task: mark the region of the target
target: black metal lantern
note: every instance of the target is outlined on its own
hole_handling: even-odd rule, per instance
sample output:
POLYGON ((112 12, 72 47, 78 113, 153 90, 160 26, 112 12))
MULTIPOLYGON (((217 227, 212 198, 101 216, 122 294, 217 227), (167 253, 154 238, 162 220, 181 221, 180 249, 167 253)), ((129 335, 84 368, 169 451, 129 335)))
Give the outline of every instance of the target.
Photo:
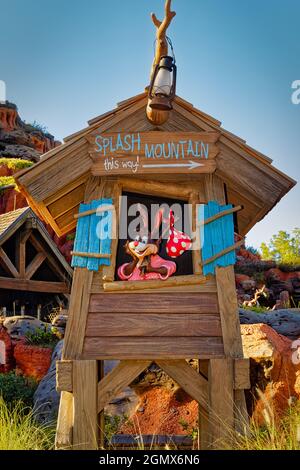
POLYGON ((160 60, 159 64, 156 65, 152 78, 149 91, 149 97, 150 101, 149 106, 153 109, 158 110, 169 111, 173 109, 172 102, 175 97, 176 89, 176 83, 177 69, 174 58, 170 56, 163 56, 160 60))

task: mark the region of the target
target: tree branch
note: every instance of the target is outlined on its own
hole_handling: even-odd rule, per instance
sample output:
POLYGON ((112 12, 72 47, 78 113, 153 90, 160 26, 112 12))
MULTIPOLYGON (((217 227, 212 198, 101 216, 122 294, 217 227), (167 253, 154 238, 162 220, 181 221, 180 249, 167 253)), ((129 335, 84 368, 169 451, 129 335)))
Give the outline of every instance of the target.
POLYGON ((154 66, 159 63, 161 57, 168 54, 168 45, 166 37, 166 33, 168 28, 171 23, 172 19, 176 16, 176 12, 171 11, 171 0, 166 0, 165 7, 165 17, 161 23, 153 12, 151 15, 152 20, 157 30, 156 36, 157 40, 156 51, 155 55, 154 66))

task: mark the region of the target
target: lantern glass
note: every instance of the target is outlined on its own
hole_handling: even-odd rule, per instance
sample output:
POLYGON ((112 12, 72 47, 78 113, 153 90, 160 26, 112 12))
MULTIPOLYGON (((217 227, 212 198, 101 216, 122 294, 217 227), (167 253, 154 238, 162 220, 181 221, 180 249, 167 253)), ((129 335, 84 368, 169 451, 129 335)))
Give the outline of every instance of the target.
POLYGON ((156 76, 153 87, 153 94, 156 95, 161 95, 168 96, 171 94, 172 86, 172 73, 169 69, 162 67, 164 68, 159 68, 159 69, 156 76))

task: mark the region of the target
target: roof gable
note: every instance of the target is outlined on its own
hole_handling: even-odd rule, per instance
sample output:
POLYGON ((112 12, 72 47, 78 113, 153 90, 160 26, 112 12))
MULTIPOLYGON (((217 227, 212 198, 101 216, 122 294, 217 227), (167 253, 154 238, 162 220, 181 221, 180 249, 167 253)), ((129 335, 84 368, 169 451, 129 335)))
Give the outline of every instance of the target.
POLYGON ((68 276, 72 277, 73 271, 52 239, 44 226, 30 207, 24 207, 26 208, 19 209, 0 215, 0 247, 9 239, 25 224, 27 220, 33 220, 34 229, 38 231, 42 239, 46 244, 49 251, 55 258, 68 276))
POLYGON ((146 117, 147 92, 145 92, 120 103, 114 110, 90 120, 88 127, 65 138, 65 143, 44 155, 39 163, 28 169, 19 172, 16 177, 19 186, 36 212, 50 224, 59 235, 66 233, 75 227, 74 215, 83 199, 84 188, 93 162, 88 152, 89 146, 86 137, 96 132, 115 132, 122 131, 141 132, 157 130, 172 132, 187 131, 220 131, 219 147, 221 151, 217 157, 217 168, 216 173, 226 183, 228 198, 234 200, 237 193, 242 195, 245 202, 240 232, 244 235, 295 185, 295 181, 274 167, 271 159, 250 147, 244 140, 221 127, 221 122, 201 111, 180 97, 176 97, 169 120, 161 126, 153 126, 146 117))

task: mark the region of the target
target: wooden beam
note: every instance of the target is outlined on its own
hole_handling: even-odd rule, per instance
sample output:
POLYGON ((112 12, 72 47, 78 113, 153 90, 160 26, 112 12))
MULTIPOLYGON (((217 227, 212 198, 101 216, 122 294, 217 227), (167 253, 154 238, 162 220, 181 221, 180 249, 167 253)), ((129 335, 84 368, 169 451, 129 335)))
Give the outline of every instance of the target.
POLYGON ((60 263, 58 263, 54 256, 51 253, 49 249, 48 250, 44 248, 43 244, 39 241, 33 233, 32 233, 29 238, 30 243, 32 244, 37 251, 42 253, 46 256, 47 260, 47 262, 49 265, 60 278, 64 279, 66 278, 66 274, 61 267, 60 263))
POLYGON ((194 369, 184 360, 156 360, 157 365, 166 372, 166 374, 174 380, 177 384, 181 386, 190 397, 194 399, 206 410, 208 410, 208 385, 206 380, 194 369))
POLYGON ((218 219, 237 212, 243 209, 243 206, 239 205, 240 206, 237 206, 227 210, 225 210, 208 218, 200 223, 200 225, 206 225, 218 219))
MULTIPOLYGON (((220 357, 224 357, 224 351, 222 338, 218 337, 155 337, 86 337, 84 343, 82 358, 103 360, 112 359, 132 359, 136 358, 157 360, 160 359, 173 360, 171 359, 200 358, 207 359, 220 357)), ((80 341, 75 331, 74 336, 74 341, 80 341)))
POLYGON ((58 418, 57 422, 55 444, 55 449, 60 450, 71 450, 73 443, 73 396, 71 393, 63 391, 61 394, 59 407, 58 418))
POLYGON ((70 289, 68 285, 63 282, 38 281, 34 280, 27 280, 12 278, 0 277, 0 289, 8 289, 24 291, 35 292, 60 293, 69 293, 70 289))
POLYGON ((226 355, 235 358, 242 358, 243 354, 242 343, 238 311, 237 297, 236 292, 234 271, 232 266, 226 267, 216 267, 216 275, 220 312, 224 344, 224 350, 226 355))
POLYGON ((224 249, 215 255, 203 261, 202 262, 202 266, 204 266, 211 263, 215 261, 221 257, 231 252, 236 250, 245 244, 245 239, 243 239, 233 245, 224 249))
POLYGON ((111 254, 90 253, 86 252, 79 252, 71 251, 71 255, 74 256, 84 257, 88 258, 101 259, 109 259, 111 258, 111 254))
POLYGON ((68 315, 68 319, 64 341, 63 359, 76 359, 81 357, 83 346, 88 311, 89 297, 89 293, 92 281, 93 273, 85 268, 75 268, 73 279, 68 315))
POLYGON ((0 247, 0 262, 9 275, 10 275, 14 276, 12 277, 17 279, 20 278, 20 274, 7 255, 2 247, 0 247))
POLYGON ((67 391, 68 392, 72 392, 73 390, 73 361, 67 360, 61 360, 56 362, 56 390, 59 392, 67 391))
POLYGON ((220 449, 224 446, 226 440, 230 435, 234 428, 234 407, 233 384, 234 380, 233 375, 233 360, 230 358, 224 358, 222 359, 211 359, 209 362, 209 375, 208 379, 209 387, 209 408, 211 448, 220 449))
POLYGON ((73 448, 77 450, 98 450, 98 435, 99 433, 97 415, 97 397, 98 375, 97 361, 81 361, 77 360, 73 362, 73 386, 74 408, 73 439, 73 448))
POLYGON ((191 190, 185 185, 168 183, 167 185, 156 181, 146 180, 141 180, 134 178, 124 177, 120 177, 120 182, 123 191, 130 191, 137 192, 141 194, 158 196, 163 197, 174 198, 184 200, 189 200, 191 194, 191 190))
POLYGON ((34 274, 45 260, 46 259, 46 255, 43 253, 38 253, 31 262, 28 266, 25 271, 25 279, 30 280, 34 274))
MULTIPOLYGON (((243 351, 239 319, 234 270, 234 266, 216 267, 216 278, 221 321, 225 355, 232 358, 243 358, 243 351)), ((235 429, 240 433, 245 434, 247 425, 249 421, 246 404, 244 390, 235 390, 234 395, 235 409, 235 429)), ((205 178, 205 187, 208 200, 215 200, 220 204, 226 204, 224 182, 217 175, 207 175, 205 178)))
POLYGON ((234 389, 237 390, 242 390, 249 389, 251 388, 250 377, 250 361, 247 357, 246 359, 235 359, 234 362, 234 389))
POLYGON ((152 361, 148 360, 140 361, 142 360, 129 360, 125 361, 122 361, 98 383, 98 412, 101 412, 108 403, 126 387, 132 383, 143 371, 151 365, 152 361))
POLYGON ((202 275, 185 275, 181 276, 177 276, 171 277, 163 281, 159 280, 133 281, 120 281, 114 282, 104 283, 103 286, 104 291, 111 292, 136 290, 153 289, 158 289, 167 287, 195 285, 205 283, 207 278, 202 275))

